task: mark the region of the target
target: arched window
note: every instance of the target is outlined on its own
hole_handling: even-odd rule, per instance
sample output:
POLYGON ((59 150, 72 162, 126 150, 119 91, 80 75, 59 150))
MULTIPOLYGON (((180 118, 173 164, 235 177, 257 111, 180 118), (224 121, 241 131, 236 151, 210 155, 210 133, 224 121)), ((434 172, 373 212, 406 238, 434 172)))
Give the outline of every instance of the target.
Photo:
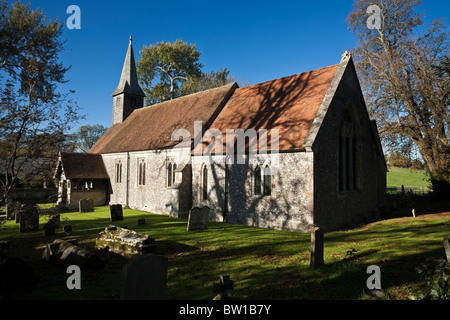
POLYGON ((173 166, 173 173, 172 182, 174 185, 175 181, 175 173, 177 168, 177 164, 174 163, 173 166))
POLYGON ((167 187, 171 187, 173 183, 174 179, 173 178, 173 170, 172 163, 169 162, 168 166, 167 167, 167 187))
POLYGON ((116 169, 115 173, 116 177, 116 183, 121 183, 122 181, 122 164, 121 160, 117 160, 116 163, 116 169))
POLYGON ((262 188, 262 182, 261 175, 262 177, 261 171, 261 167, 257 165, 254 171, 254 194, 256 195, 260 195, 262 194, 261 190, 262 188))
POLYGON ((138 162, 138 185, 145 185, 145 176, 146 172, 145 163, 145 159, 139 159, 138 162))
POLYGON ((201 173, 202 182, 201 186, 202 196, 202 200, 207 200, 208 196, 208 182, 207 184, 208 176, 208 170, 206 165, 204 165, 202 169, 202 175, 201 173))
POLYGON ((263 189, 264 195, 271 195, 271 176, 272 178, 271 170, 269 166, 265 166, 264 170, 263 189))
POLYGON ((343 192, 357 190, 358 188, 358 148, 358 134, 354 119, 349 109, 345 114, 341 125, 339 137, 339 191, 343 192))

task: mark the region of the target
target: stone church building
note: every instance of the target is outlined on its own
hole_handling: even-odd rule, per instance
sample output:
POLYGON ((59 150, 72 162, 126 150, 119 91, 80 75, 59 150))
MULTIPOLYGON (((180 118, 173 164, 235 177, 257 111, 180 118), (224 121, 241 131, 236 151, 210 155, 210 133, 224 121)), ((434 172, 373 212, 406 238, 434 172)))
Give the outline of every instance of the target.
POLYGON ((55 177, 59 180, 59 202, 75 209, 81 197, 92 197, 97 205, 118 204, 149 212, 185 218, 193 206, 209 206, 209 220, 302 232, 306 232, 317 225, 328 231, 348 228, 378 219, 380 210, 386 205, 386 165, 376 125, 369 117, 351 54, 345 53, 339 64, 242 88, 235 83, 144 107, 144 94, 138 82, 132 44, 130 40, 119 84, 113 94, 113 124, 87 154, 64 153, 60 155, 55 177), (243 143, 232 132, 243 134, 243 143))

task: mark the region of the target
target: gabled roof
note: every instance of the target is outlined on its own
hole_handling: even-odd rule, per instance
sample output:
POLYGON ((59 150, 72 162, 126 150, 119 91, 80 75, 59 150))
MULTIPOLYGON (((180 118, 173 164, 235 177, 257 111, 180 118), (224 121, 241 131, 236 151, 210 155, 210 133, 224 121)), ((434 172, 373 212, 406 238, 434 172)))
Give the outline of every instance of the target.
POLYGON ((62 173, 64 173, 66 179, 109 179, 107 172, 100 154, 77 153, 61 152, 59 158, 57 168, 54 176, 59 178, 62 173))
POLYGON ((177 129, 184 129, 188 130, 192 138, 194 137, 194 121, 201 121, 204 128, 208 127, 213 119, 216 117, 237 87, 237 83, 233 83, 217 88, 208 90, 171 100, 151 106, 135 110, 123 123, 111 126, 107 131, 91 149, 88 153, 98 153, 98 154, 148 150, 154 150, 172 147, 180 143, 171 140, 172 133, 177 129))
MULTIPOLYGON (((306 137, 340 64, 327 67, 242 88, 238 88, 213 123, 210 128, 219 130, 223 134, 224 143, 223 152, 225 152, 226 138, 226 130, 234 130, 241 129, 245 132, 249 129, 253 129, 257 132, 261 129, 274 130, 279 129, 279 151, 296 150, 302 149, 306 137)), ((202 145, 195 147, 193 154, 201 154, 210 141, 203 141, 202 145)), ((268 150, 270 150, 270 133, 267 138, 268 150)), ((256 146, 256 142, 250 141, 246 144, 256 146)))

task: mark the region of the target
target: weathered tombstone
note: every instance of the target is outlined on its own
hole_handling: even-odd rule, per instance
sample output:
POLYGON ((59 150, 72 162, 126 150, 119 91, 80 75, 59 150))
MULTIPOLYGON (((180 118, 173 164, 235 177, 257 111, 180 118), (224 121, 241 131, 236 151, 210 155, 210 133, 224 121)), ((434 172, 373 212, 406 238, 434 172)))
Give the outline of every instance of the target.
POLYGON ((311 233, 311 247, 310 266, 312 269, 316 269, 324 264, 324 233, 323 229, 319 227, 315 227, 311 233))
POLYGON ((103 267, 104 265, 103 261, 94 253, 88 250, 79 247, 77 241, 66 241, 58 239, 52 243, 47 245, 44 250, 42 257, 43 260, 50 262, 55 264, 64 266, 75 265, 79 266, 82 270, 95 269, 103 267))
POLYGON ((45 224, 43 228, 45 232, 45 236, 50 236, 55 234, 55 231, 57 227, 58 227, 56 223, 51 219, 45 224))
POLYGON ((443 243, 444 241, 444 248, 446 256, 447 262, 449 265, 450 263, 450 239, 447 237, 445 237, 443 243))
POLYGON ((82 213, 94 212, 94 203, 93 199, 87 198, 89 199, 84 199, 84 198, 79 201, 79 212, 82 213))
POLYGON ((107 249, 110 251, 121 254, 134 254, 139 255, 148 253, 156 247, 155 240, 146 235, 139 233, 135 231, 115 226, 109 226, 102 231, 96 239, 96 247, 99 249, 107 249))
POLYGON ((26 205, 21 209, 20 216, 20 223, 19 228, 20 232, 31 232, 38 231, 39 229, 39 210, 38 206, 34 205, 26 205))
POLYGON ((230 279, 230 275, 220 275, 220 282, 218 283, 214 283, 213 286, 213 290, 216 295, 213 300, 224 300, 228 299, 228 290, 233 290, 234 288, 234 281, 230 279))
POLYGON ((122 206, 121 204, 118 204, 114 205, 110 205, 110 220, 111 222, 124 220, 123 219, 123 211, 122 206))
POLYGON ((161 255, 146 254, 132 260, 126 265, 123 268, 123 277, 121 297, 124 300, 164 300, 165 298, 167 282, 167 268, 168 262, 167 258, 161 255))
POLYGON ((206 229, 207 227, 210 208, 206 206, 202 207, 196 207, 198 206, 194 207, 190 210, 188 220, 187 231, 200 230, 206 229))

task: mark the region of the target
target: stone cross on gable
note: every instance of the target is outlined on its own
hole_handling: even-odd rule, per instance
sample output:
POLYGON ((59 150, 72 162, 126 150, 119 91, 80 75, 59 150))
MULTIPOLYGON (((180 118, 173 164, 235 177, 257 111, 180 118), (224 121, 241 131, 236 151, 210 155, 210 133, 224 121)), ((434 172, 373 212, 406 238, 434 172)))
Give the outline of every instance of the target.
POLYGON ((350 52, 346 51, 342 54, 342 60, 349 59, 353 56, 352 55, 350 52))

